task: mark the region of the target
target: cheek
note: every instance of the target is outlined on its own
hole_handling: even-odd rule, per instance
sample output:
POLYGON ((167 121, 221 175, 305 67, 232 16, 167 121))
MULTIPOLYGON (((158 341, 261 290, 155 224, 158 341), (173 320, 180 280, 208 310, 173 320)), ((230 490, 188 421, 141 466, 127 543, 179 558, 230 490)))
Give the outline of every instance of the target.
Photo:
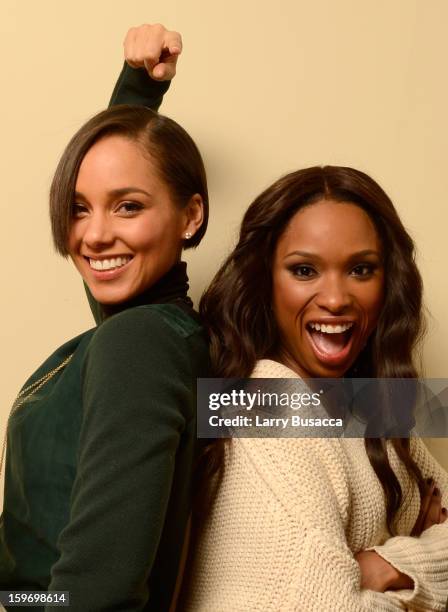
POLYGON ((122 225, 119 235, 120 239, 131 247, 134 251, 146 251, 151 250, 162 242, 164 237, 163 226, 156 217, 153 221, 149 220, 134 224, 130 223, 122 225))
POLYGON ((297 317, 300 313, 307 302, 304 288, 298 282, 291 278, 289 274, 283 274, 274 279, 273 284, 273 308, 277 323, 280 328, 285 329, 295 326, 297 317))
POLYGON ((127 233, 127 238, 123 233, 123 238, 131 244, 135 250, 146 251, 156 249, 167 250, 175 248, 182 243, 180 236, 181 232, 177 217, 166 215, 158 215, 146 220, 142 223, 137 225, 133 228, 129 227, 127 233))
POLYGON ((384 283, 381 279, 367 291, 363 297, 362 302, 366 313, 368 317, 369 328, 373 329, 376 325, 384 303, 384 283))
POLYGON ((81 240, 81 234, 80 229, 77 224, 72 224, 69 230, 67 238, 67 248, 70 256, 73 258, 78 250, 78 246, 81 240))

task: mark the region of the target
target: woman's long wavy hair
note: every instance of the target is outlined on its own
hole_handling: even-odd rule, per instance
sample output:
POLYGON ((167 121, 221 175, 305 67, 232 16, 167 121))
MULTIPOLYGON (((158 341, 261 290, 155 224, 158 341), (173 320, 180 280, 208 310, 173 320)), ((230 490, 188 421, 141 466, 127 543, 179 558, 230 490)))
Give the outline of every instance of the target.
MULTIPOLYGON (((386 378, 417 378, 417 370, 414 360, 414 350, 423 333, 424 321, 422 310, 422 280, 416 265, 413 241, 405 229, 389 197, 373 179, 360 171, 346 167, 327 166, 308 168, 291 173, 279 179, 256 198, 245 213, 237 245, 221 267, 201 300, 200 311, 210 334, 213 376, 243 378, 249 376, 257 360, 276 355, 280 340, 278 328, 272 313, 272 260, 277 243, 293 216, 301 209, 323 199, 352 203, 362 208, 372 219, 382 243, 385 278, 384 303, 376 327, 348 375, 359 377, 386 378)), ((394 523, 403 498, 400 484, 390 464, 384 439, 366 437, 365 446, 369 460, 384 490, 386 501, 387 525, 391 533, 395 533, 394 523)), ((417 484, 422 494, 423 488, 422 474, 411 456, 409 438, 391 438, 391 442, 410 476, 417 484)), ((203 477, 209 476, 219 470, 222 465, 225 441, 219 440, 209 446, 203 457, 203 477)))

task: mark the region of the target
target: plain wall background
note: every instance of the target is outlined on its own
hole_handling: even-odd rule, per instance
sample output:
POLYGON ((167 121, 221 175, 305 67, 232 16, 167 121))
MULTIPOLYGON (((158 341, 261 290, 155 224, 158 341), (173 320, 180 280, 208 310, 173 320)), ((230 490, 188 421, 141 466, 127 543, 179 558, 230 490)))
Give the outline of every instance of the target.
MULTIPOLYGON (((46 0, 37 3, 3 0, 0 7, 0 46, 2 60, 1 235, 2 286, 1 315, 1 366, 0 407, 3 428, 12 402, 24 380, 57 346, 93 325, 80 278, 69 263, 53 254, 47 211, 47 194, 56 162, 70 136, 90 116, 105 107, 122 64, 122 41, 129 26, 158 22, 183 33, 184 49, 177 75, 161 109, 189 130, 203 153, 208 171, 212 206, 209 234, 197 252, 187 256, 193 297, 197 299, 233 242, 243 212, 254 196, 282 173, 310 165, 328 163, 354 166, 371 174, 391 196, 418 246, 418 261, 424 278, 426 301, 431 313, 424 353, 427 377, 448 377, 448 340, 446 260, 446 159, 448 91, 446 76, 448 5, 446 0, 280 0, 276 2, 265 0, 173 0, 164 4, 137 0, 122 2, 79 0, 75 3, 46 0)), ((448 445, 443 438, 429 444, 439 459, 448 469, 448 445)))

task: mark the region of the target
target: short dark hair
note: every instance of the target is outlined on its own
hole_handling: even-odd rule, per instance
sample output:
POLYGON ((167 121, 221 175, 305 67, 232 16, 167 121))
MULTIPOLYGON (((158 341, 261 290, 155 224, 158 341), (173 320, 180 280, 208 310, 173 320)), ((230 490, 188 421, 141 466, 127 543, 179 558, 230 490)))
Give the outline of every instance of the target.
POLYGON ((55 172, 50 191, 50 214, 53 239, 56 250, 64 256, 68 255, 68 236, 72 220, 72 208, 77 177, 82 160, 90 148, 101 138, 111 135, 122 135, 140 144, 143 152, 155 163, 158 173, 167 186, 176 205, 182 208, 186 206, 193 195, 198 194, 202 197, 204 208, 204 218, 201 226, 191 239, 184 242, 185 248, 195 247, 199 244, 206 231, 208 220, 209 204, 205 169, 199 150, 191 137, 181 126, 171 119, 144 107, 127 105, 119 105, 100 112, 85 123, 72 138, 63 153, 55 172))

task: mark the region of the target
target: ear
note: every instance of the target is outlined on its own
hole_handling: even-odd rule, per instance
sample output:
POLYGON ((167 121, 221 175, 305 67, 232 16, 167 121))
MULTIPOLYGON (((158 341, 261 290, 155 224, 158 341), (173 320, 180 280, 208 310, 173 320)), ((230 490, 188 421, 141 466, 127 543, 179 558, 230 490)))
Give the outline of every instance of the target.
POLYGON ((195 194, 190 199, 187 205, 184 209, 184 225, 182 237, 186 240, 191 239, 201 226, 204 218, 204 207, 202 197, 200 194, 195 194))

